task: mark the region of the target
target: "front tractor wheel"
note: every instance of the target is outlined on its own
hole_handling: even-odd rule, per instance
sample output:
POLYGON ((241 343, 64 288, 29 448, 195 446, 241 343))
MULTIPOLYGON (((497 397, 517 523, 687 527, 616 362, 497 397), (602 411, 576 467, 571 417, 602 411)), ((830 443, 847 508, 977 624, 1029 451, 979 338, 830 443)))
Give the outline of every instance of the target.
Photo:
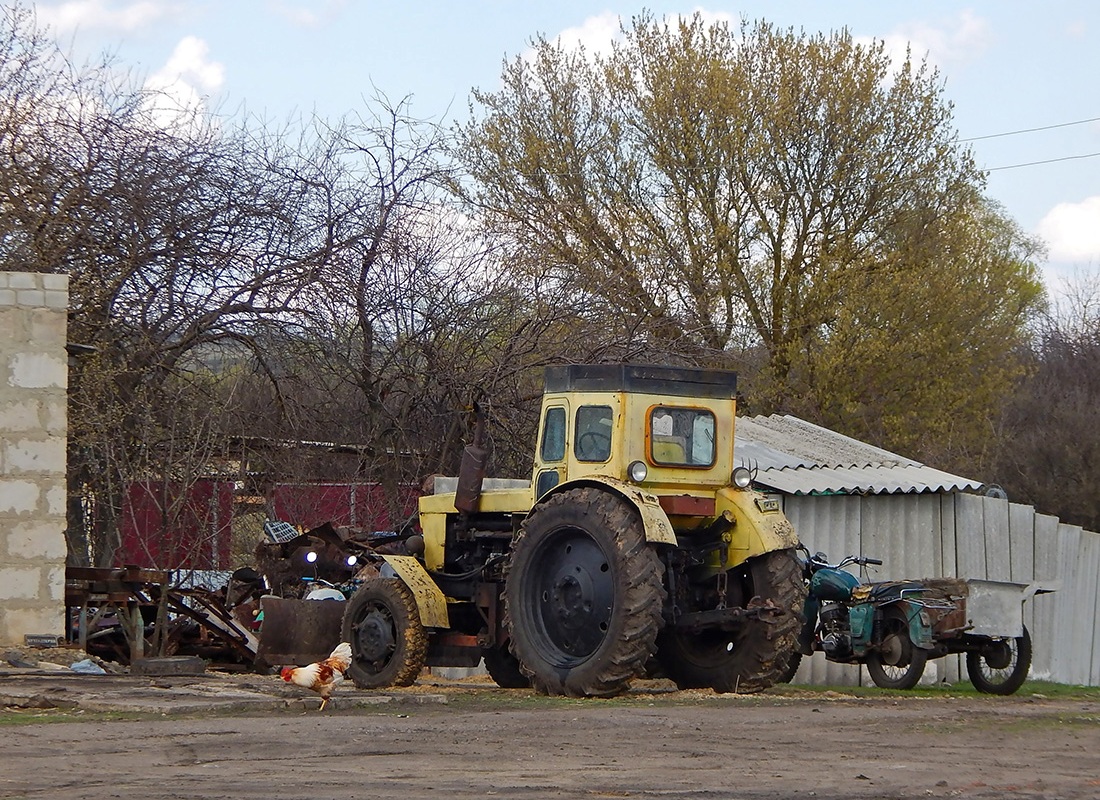
POLYGON ((514 543, 505 586, 505 620, 513 653, 535 689, 549 695, 586 696, 613 696, 626 690, 633 678, 642 674, 654 648, 661 622, 664 597, 663 565, 645 538, 643 524, 636 510, 621 498, 594 487, 578 487, 553 496, 529 515, 514 543))
POLYGON ((359 688, 376 688, 411 685, 421 672, 426 660, 427 638, 412 591, 399 578, 376 578, 365 581, 349 600, 342 621, 342 640, 351 643, 352 661, 347 674, 359 688))
POLYGON ((766 616, 748 617, 735 630, 711 629, 695 632, 669 627, 663 631, 658 643, 658 658, 670 678, 682 689, 711 688, 718 692, 752 693, 762 691, 782 680, 790 666, 801 624, 801 612, 805 597, 805 587, 799 562, 793 550, 781 550, 755 557, 728 575, 728 602, 745 608, 755 597, 778 610, 766 616))

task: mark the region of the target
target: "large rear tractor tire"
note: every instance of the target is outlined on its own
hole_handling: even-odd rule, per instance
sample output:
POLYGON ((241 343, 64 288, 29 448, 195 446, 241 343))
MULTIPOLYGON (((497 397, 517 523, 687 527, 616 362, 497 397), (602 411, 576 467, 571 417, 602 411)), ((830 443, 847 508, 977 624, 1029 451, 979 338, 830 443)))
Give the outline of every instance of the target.
POLYGON ((348 601, 342 622, 342 640, 351 643, 352 661, 347 674, 359 688, 376 688, 412 685, 425 665, 427 649, 427 636, 420 619, 414 595, 404 582, 396 578, 374 578, 364 582, 348 601))
POLYGON ((791 656, 786 667, 777 679, 776 683, 791 683, 794 679, 801 665, 803 658, 802 652, 795 651, 791 656))
POLYGON ((789 669, 802 622, 801 612, 806 592, 801 565, 794 550, 780 550, 755 557, 730 573, 727 580, 730 603, 745 607, 755 596, 769 602, 783 612, 768 618, 749 618, 735 631, 714 629, 696 633, 667 627, 658 640, 658 657, 669 677, 682 689, 710 687, 717 692, 752 693, 762 691, 780 681, 789 669))
POLYGON ((506 647, 495 647, 483 651, 483 657, 486 670, 495 683, 502 688, 529 688, 531 684, 530 680, 521 670, 518 661, 506 647))
POLYGON ((543 694, 574 696, 614 696, 626 690, 634 677, 643 674, 662 622, 663 590, 663 565, 645 538, 643 524, 637 512, 627 501, 597 487, 577 487, 551 497, 529 515, 515 541, 505 584, 505 621, 514 655, 534 688, 543 694))

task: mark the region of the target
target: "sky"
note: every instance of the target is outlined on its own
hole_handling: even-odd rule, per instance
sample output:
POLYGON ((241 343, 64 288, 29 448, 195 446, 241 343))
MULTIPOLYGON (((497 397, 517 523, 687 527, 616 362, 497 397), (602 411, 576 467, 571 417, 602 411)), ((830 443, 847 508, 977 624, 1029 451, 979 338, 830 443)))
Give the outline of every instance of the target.
POLYGON ((890 52, 924 56, 939 69, 959 137, 971 144, 980 167, 989 171, 987 191, 1025 231, 1044 240, 1049 253, 1043 262, 1044 279, 1054 294, 1070 282, 1100 278, 1100 4, 1086 0, 1002 0, 898 2, 842 0, 708 0, 704 3, 556 0, 550 4, 501 0, 130 0, 23 1, 77 59, 107 51, 138 80, 179 97, 180 101, 229 112, 244 110, 275 122, 299 115, 333 118, 364 109, 379 92, 394 102, 407 98, 412 116, 448 123, 467 119, 471 89, 498 89, 502 64, 524 53, 537 34, 600 51, 618 34, 619 24, 646 10, 661 19, 700 12, 712 19, 759 20, 812 33, 847 29, 860 40, 882 39, 890 52))

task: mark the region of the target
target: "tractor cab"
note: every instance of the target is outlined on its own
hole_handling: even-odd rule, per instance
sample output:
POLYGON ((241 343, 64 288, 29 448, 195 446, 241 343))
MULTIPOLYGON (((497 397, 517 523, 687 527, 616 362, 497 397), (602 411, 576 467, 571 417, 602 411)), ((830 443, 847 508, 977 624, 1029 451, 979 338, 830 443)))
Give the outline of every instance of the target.
POLYGON ((644 485, 651 490, 688 486, 711 489, 728 485, 733 467, 733 438, 735 407, 736 375, 725 371, 627 365, 573 365, 548 369, 533 474, 534 500, 541 497, 561 483, 588 476, 602 476, 644 485))

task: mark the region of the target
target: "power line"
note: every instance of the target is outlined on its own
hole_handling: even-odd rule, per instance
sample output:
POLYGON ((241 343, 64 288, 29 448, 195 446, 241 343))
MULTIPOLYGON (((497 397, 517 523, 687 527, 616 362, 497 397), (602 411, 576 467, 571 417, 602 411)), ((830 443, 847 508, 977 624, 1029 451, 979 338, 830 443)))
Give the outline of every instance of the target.
POLYGON ((1100 121, 1100 117, 1052 125, 1018 130, 982 136, 961 139, 960 142, 969 142, 1002 137, 1026 133, 1042 131, 1100 121))
POLYGON ((1091 158, 1100 156, 1100 152, 1095 153, 1076 155, 1057 158, 1030 162, 989 168, 983 171, 987 172, 1039 165, 1047 164, 1065 161, 1091 158))

